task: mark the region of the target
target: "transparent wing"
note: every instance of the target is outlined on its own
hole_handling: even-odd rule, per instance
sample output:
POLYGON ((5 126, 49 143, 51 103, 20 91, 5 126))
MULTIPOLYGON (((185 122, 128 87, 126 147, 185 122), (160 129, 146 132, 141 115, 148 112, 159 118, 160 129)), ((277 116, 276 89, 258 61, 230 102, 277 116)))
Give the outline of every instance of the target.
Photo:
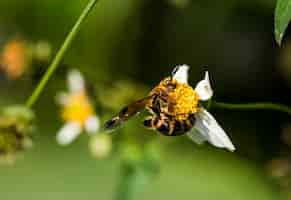
POLYGON ((195 125, 194 126, 192 130, 185 134, 193 141, 199 144, 200 144, 206 141, 215 146, 221 148, 225 148, 231 151, 235 151, 235 148, 231 141, 224 131, 211 114, 204 109, 202 108, 200 112, 199 112, 195 115, 196 119, 195 125))
POLYGON ((134 102, 123 108, 118 114, 118 115, 112 118, 106 122, 104 126, 105 130, 112 130, 120 126, 129 119, 134 116, 138 113, 143 109, 144 109, 146 105, 149 101, 151 98, 151 96, 144 98, 134 102))

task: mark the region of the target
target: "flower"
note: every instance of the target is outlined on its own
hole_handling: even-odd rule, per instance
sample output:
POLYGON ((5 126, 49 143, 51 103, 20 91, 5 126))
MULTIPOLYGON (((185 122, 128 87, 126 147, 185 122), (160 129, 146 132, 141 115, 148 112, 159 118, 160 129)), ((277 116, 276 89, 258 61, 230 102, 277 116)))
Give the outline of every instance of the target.
POLYGON ((51 45, 48 41, 42 40, 38 41, 33 45, 32 51, 34 59, 38 61, 45 61, 49 60, 52 54, 52 49, 51 45))
POLYGON ((188 73, 189 67, 186 65, 176 66, 172 72, 171 76, 164 79, 155 87, 150 92, 147 96, 132 103, 125 107, 115 116, 106 122, 104 126, 106 130, 111 131, 120 126, 129 119, 137 114, 145 108, 149 112, 150 116, 145 119, 143 124, 148 128, 155 130, 166 136, 177 136, 185 134, 195 142, 200 144, 206 141, 217 147, 226 148, 232 152, 236 149, 224 131, 209 112, 201 106, 200 101, 208 101, 213 95, 213 91, 210 84, 208 72, 206 72, 204 79, 200 81, 194 89, 188 84, 188 73))
POLYGON ((91 153, 95 158, 100 159, 108 157, 112 150, 112 137, 107 134, 97 134, 96 136, 92 137, 89 143, 89 149, 91 152, 91 153))
POLYGON ((0 114, 0 164, 5 163, 10 163, 14 161, 17 153, 27 149, 31 148, 33 144, 31 137, 34 130, 34 121, 35 117, 33 112, 25 106, 21 105, 11 105, 1 109, 0 114))
POLYGON ((3 48, 1 55, 0 62, 1 60, 1 64, 0 66, 7 76, 10 79, 14 80, 20 78, 28 68, 30 61, 31 58, 29 52, 29 46, 27 42, 21 39, 16 38, 18 39, 13 39, 8 41, 3 48))
MULTIPOLYGON (((195 97, 197 102, 192 102, 192 105, 197 108, 194 113, 195 117, 195 123, 193 128, 188 132, 186 134, 190 139, 199 144, 200 144, 206 141, 215 146, 221 148, 225 148, 231 151, 235 151, 235 148, 231 141, 224 131, 214 118, 206 109, 199 105, 198 101, 206 101, 210 99, 213 95, 213 91, 210 84, 209 75, 207 71, 205 74, 205 78, 199 82, 196 86, 194 90, 195 97)), ((189 67, 186 65, 182 65, 176 67, 172 73, 172 78, 182 85, 188 85, 188 73, 189 67)), ((183 90, 183 92, 183 97, 185 94, 183 90)))
POLYGON ((70 144, 74 140, 75 140, 77 136, 81 134, 83 128, 88 134, 93 135, 96 133, 99 128, 99 123, 100 125, 99 119, 96 115, 94 111, 93 105, 92 105, 86 92, 84 80, 80 72, 76 70, 71 70, 68 75, 68 79, 69 93, 60 93, 57 97, 57 102, 63 106, 62 113, 62 117, 65 124, 59 131, 56 137, 57 142, 61 145, 66 145, 70 144))

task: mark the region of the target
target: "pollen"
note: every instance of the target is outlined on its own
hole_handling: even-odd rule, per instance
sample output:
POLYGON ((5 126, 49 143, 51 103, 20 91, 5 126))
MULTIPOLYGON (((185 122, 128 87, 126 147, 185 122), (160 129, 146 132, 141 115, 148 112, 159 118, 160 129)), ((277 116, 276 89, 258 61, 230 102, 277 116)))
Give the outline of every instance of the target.
POLYGON ((94 115, 94 110, 85 92, 79 92, 75 94, 71 94, 68 98, 66 105, 64 107, 62 114, 63 119, 65 122, 72 121, 78 122, 82 125, 84 125, 86 120, 91 116, 94 115))
POLYGON ((166 108, 162 108, 162 112, 163 112, 170 115, 175 116, 176 119, 180 120, 184 120, 188 118, 190 114, 196 113, 198 108, 197 109, 198 105, 199 98, 197 93, 190 85, 182 83, 180 83, 177 81, 167 78, 162 81, 161 81, 159 85, 152 90, 150 94, 151 95, 155 93, 160 95, 164 100, 165 98, 167 102, 166 104, 166 108))
POLYGON ((182 120, 188 118, 188 115, 193 113, 197 112, 198 101, 199 99, 197 94, 193 88, 186 84, 178 83, 177 82, 175 90, 168 95, 171 97, 169 98, 174 100, 175 104, 173 107, 173 114, 178 118, 182 120))

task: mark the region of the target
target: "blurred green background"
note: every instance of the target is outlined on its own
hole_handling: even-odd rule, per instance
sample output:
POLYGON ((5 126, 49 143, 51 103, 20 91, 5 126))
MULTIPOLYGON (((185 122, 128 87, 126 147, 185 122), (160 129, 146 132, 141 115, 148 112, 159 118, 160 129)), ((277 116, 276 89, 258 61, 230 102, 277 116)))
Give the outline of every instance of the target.
MULTIPOLYGON (((66 88, 66 71, 72 68, 78 68, 92 86, 96 97, 97 107, 104 107, 116 103, 115 108, 103 109, 104 120, 124 105, 113 98, 124 94, 112 92, 110 100, 104 98, 106 90, 126 81, 133 85, 138 85, 144 88, 140 94, 134 94, 140 98, 164 77, 168 75, 176 64, 187 64, 191 66, 190 75, 190 83, 194 86, 203 76, 205 70, 209 71, 215 93, 214 100, 226 102, 237 102, 270 101, 291 105, 290 85, 291 81, 291 49, 288 34, 281 50, 276 46, 273 34, 273 16, 275 0, 227 0, 221 1, 195 0, 100 0, 84 24, 80 33, 65 57, 63 64, 52 79, 34 108, 36 112, 37 130, 33 136, 35 146, 30 150, 19 155, 15 164, 11 166, 0 166, 0 194, 3 199, 111 199, 115 197, 120 175, 121 159, 118 152, 105 159, 95 159, 88 150, 88 138, 85 134, 69 147, 59 147, 55 141, 55 134, 62 125, 59 115, 60 109, 55 103, 55 96, 57 92, 66 88)), ((158 174, 145 185, 137 199, 228 199, 235 200, 258 199, 266 200, 289 199, 288 192, 290 188, 290 140, 285 141, 283 135, 290 135, 290 118, 286 114, 270 111, 228 111, 211 108, 211 111, 221 124, 231 138, 238 151, 232 153, 206 145, 200 146, 194 144, 185 137, 164 137, 143 129, 140 117, 126 124, 124 130, 119 132, 141 140, 147 134, 162 147, 158 174), (284 160, 283 164, 272 165, 272 161, 279 158, 284 160)), ((7 42, 14 38, 21 38, 29 43, 47 41, 52 51, 51 56, 40 62, 31 62, 27 73, 16 80, 9 80, 3 72, 0 76, 0 103, 3 107, 16 103, 23 103, 30 94, 86 3, 80 0, 67 1, 63 0, 8 0, 0 1, 0 47, 4 47, 7 42)), ((117 143, 121 136, 113 133, 113 142, 117 143)))

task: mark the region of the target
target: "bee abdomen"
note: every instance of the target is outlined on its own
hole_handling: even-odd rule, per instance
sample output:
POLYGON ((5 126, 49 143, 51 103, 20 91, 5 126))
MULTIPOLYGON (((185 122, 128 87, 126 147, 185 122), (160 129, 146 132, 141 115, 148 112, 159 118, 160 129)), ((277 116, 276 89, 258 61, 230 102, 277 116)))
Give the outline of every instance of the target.
POLYGON ((159 116, 151 116, 145 119, 143 123, 145 127, 146 127, 157 130, 157 131, 166 136, 179 136, 184 134, 192 129, 195 123, 195 117, 194 115, 190 115, 188 119, 180 121, 178 120, 166 118, 161 119, 159 116))
POLYGON ((185 122, 186 121, 175 121, 174 128, 174 130, 172 134, 173 136, 177 136, 182 135, 190 129, 185 122))
POLYGON ((183 121, 177 120, 176 120, 171 124, 173 124, 173 128, 172 131, 169 132, 169 136, 179 136, 184 134, 192 129, 194 125, 196 120, 194 115, 190 115, 186 120, 181 120, 183 121))
POLYGON ((157 130, 158 131, 164 135, 170 135, 171 131, 170 130, 170 126, 168 122, 168 121, 163 120, 161 119, 157 116, 150 116, 145 119, 143 123, 145 127, 157 130))
POLYGON ((164 135, 170 136, 171 135, 171 131, 169 122, 167 121, 160 121, 160 122, 158 125, 160 126, 156 127, 157 130, 164 135))

